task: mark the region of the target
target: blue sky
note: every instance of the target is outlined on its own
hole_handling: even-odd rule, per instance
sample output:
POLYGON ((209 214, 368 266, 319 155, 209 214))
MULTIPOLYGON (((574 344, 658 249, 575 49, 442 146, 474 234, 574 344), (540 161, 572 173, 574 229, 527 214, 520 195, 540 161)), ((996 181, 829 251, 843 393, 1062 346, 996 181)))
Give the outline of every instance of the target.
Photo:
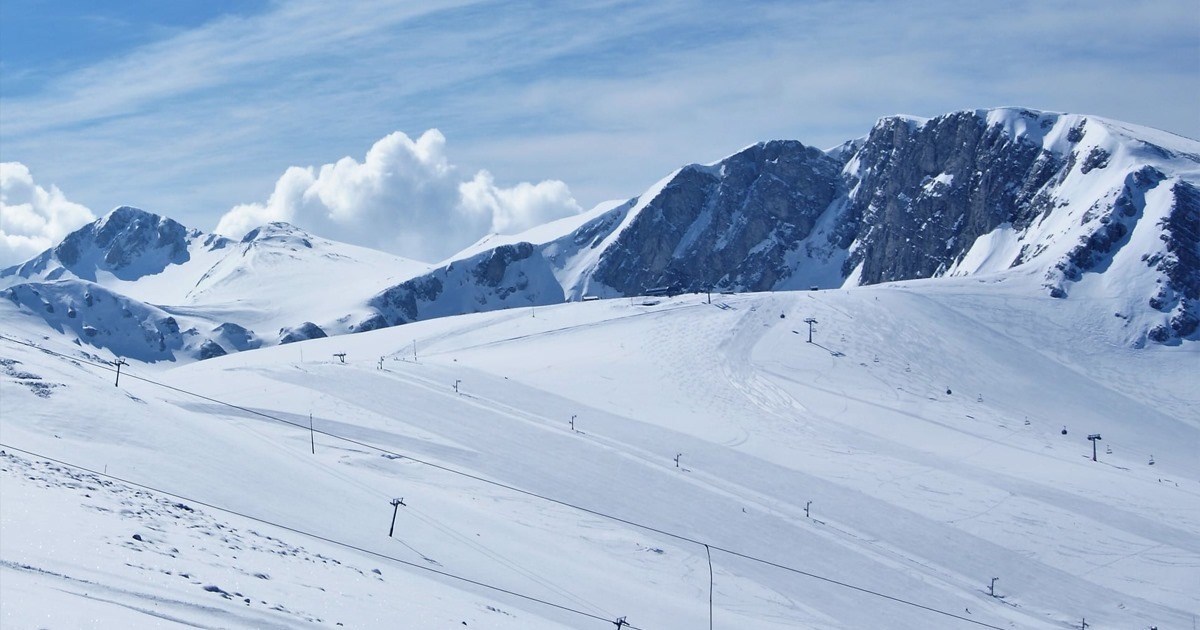
POLYGON ((635 195, 682 163, 712 161, 757 141, 787 137, 825 148, 865 133, 878 117, 899 112, 928 116, 964 108, 1014 105, 1111 117, 1200 138, 1200 12, 1194 0, 976 3, 964 2, 549 2, 431 1, 421 2, 212 1, 64 2, 5 0, 0 5, 0 160, 25 164, 38 186, 57 186, 66 197, 100 214, 119 204, 138 205, 207 230, 237 204, 266 204, 287 167, 329 165, 348 155, 360 161, 373 144, 397 130, 414 139, 430 128, 445 136, 444 157, 464 181, 485 168, 501 192, 522 182, 563 181, 579 207, 635 195))

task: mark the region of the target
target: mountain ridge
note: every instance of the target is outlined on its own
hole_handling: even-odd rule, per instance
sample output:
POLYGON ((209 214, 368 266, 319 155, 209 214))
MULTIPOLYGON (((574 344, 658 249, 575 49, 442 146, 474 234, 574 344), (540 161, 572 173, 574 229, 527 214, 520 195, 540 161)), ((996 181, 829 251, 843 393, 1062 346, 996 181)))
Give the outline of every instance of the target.
POLYGON ((543 268, 556 269, 565 300, 632 295, 658 288, 749 291, 845 287, 943 276, 1006 273, 1041 276, 1037 286, 1049 296, 1065 299, 1073 291, 1095 297, 1090 276, 1107 272, 1117 260, 1116 276, 1138 277, 1138 300, 1121 310, 1139 312, 1138 331, 1123 334, 1123 344, 1172 343, 1196 339, 1199 283, 1195 282, 1195 183, 1200 180, 1200 142, 1103 118, 1015 108, 965 110, 927 119, 908 116, 883 116, 866 136, 823 151, 789 140, 756 143, 716 163, 685 165, 628 202, 595 213, 585 222, 562 222, 567 229, 554 236, 541 227, 530 233, 493 239, 499 259, 520 267, 507 285, 498 277, 460 290, 475 295, 474 303, 433 290, 435 277, 482 254, 480 243, 432 273, 385 290, 372 303, 391 326, 466 308, 479 310, 556 301, 556 291, 529 287, 525 278, 543 268), (1142 226, 1134 261, 1121 256, 1138 224, 1142 226), (518 247, 522 256, 501 254, 499 247, 518 247), (503 296, 488 302, 487 290, 503 296))
POLYGON ((667 291, 761 291, 840 288, 963 275, 1029 284, 1028 291, 1059 299, 1095 300, 1117 314, 1110 331, 1114 342, 1139 348, 1149 343, 1175 345, 1200 338, 1200 143, 1161 131, 1099 117, 1010 107, 956 111, 931 118, 900 115, 880 117, 868 134, 823 151, 791 139, 754 143, 719 161, 681 166, 638 195, 511 235, 490 235, 435 266, 322 239, 287 224, 267 224, 234 241, 183 227, 170 220, 122 206, 35 259, 0 272, 0 285, 75 276, 159 305, 177 315, 237 326, 249 337, 266 344, 373 329, 463 313, 667 291), (154 281, 182 268, 192 269, 186 294, 168 300, 154 281), (135 261, 154 273, 126 273, 135 261), (81 242, 91 257, 71 255, 81 242), (304 296, 300 284, 322 290, 304 296))

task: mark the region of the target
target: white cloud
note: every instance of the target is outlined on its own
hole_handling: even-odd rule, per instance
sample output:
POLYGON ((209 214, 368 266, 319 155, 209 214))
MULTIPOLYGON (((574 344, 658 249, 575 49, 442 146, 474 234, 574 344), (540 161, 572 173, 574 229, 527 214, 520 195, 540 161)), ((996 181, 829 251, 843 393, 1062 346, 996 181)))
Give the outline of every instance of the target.
POLYGON ((328 238, 379 249, 422 260, 439 261, 491 232, 515 233, 538 224, 582 211, 563 181, 549 180, 534 184, 523 182, 509 188, 498 187, 489 171, 479 171, 471 180, 463 181, 445 154, 446 139, 437 129, 430 129, 414 140, 402 132, 395 132, 374 143, 362 163, 350 157, 319 167, 291 167, 279 178, 267 202, 237 205, 222 216, 215 231, 236 238, 269 221, 285 221, 328 238))
POLYGON ((21 162, 2 162, 0 166, 0 267, 5 267, 22 262, 55 245, 70 232, 96 219, 94 214, 84 206, 67 200, 64 194, 53 184, 48 189, 36 184, 29 169, 21 162))
POLYGON ((490 172, 481 169, 471 181, 461 183, 458 187, 461 207, 471 216, 491 217, 491 232, 510 234, 580 211, 565 182, 548 180, 533 184, 522 182, 511 188, 497 188, 490 172))

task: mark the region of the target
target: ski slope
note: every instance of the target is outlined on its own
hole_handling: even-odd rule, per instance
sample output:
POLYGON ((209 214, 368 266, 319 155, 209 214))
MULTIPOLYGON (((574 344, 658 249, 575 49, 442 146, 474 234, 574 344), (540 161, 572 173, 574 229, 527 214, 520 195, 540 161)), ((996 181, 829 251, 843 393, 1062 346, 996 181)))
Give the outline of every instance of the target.
MULTIPOLYGON (((709 623, 709 566, 703 542, 711 545, 713 628, 1073 628, 1188 627, 1200 607, 1200 355, 1189 345, 1132 349, 1122 342, 1121 305, 1041 297, 1020 277, 953 278, 831 291, 619 299, 481 313, 250 351, 182 366, 131 365, 114 388, 112 371, 0 339, 0 443, 189 497, 184 501, 69 469, 10 448, 0 460, 0 624, 9 627, 360 627, 605 628, 620 616, 638 628, 698 628, 709 623), (559 605, 555 607, 420 569, 447 572, 559 605), (325 541, 252 520, 248 516, 323 536, 325 541), (1095 463, 1087 434, 1102 434, 1095 463), (806 343, 809 317, 817 319, 814 343, 806 343), (395 497, 395 538, 387 537, 395 497)), ((28 333, 23 337, 77 358, 79 349, 28 333)))

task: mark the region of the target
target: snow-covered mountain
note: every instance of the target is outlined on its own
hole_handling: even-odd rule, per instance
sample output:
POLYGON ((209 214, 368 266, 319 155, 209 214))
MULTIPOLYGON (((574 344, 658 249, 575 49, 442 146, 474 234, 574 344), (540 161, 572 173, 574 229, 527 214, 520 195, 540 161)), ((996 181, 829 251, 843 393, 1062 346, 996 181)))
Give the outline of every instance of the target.
POLYGON ((615 299, 440 318, 387 329, 265 348, 187 364, 129 365, 116 388, 113 373, 58 337, 0 337, 0 627, 91 627, 612 629, 621 616, 639 629, 688 630, 711 627, 756 630, 1060 629, 1189 628, 1200 603, 1200 399, 1193 348, 1159 346, 1136 351, 1108 343, 1094 304, 1029 292, 1025 286, 954 277, 818 292, 773 292, 635 300, 615 299), (806 343, 806 318, 818 320, 814 343, 806 343), (711 544, 711 571, 705 547, 661 532, 711 544))
MULTIPOLYGON (((1091 302, 1111 318, 1104 324, 1111 342, 1135 347, 1200 340, 1200 143, 1159 131, 1097 117, 1003 108, 955 112, 929 120, 899 115, 880 119, 867 135, 823 152, 795 141, 765 141, 712 164, 684 166, 627 202, 616 202, 515 235, 491 235, 436 267, 318 237, 283 223, 254 229, 239 242, 189 229, 167 218, 121 207, 29 262, 0 272, 0 288, 28 282, 41 296, 9 294, 10 302, 59 331, 74 330, 80 322, 98 331, 81 296, 96 292, 84 285, 58 290, 40 290, 34 285, 68 278, 99 285, 191 325, 199 342, 181 345, 185 358, 223 351, 368 330, 449 315, 661 291, 748 291, 824 289, 967 275, 988 281, 1021 283, 1030 293, 1091 302), (66 311, 78 313, 79 323, 60 319, 66 311)), ((111 336, 94 334, 77 340, 102 347, 111 336)), ((138 356, 159 356, 153 346, 138 356)))
POLYGON ((185 227, 170 219, 130 207, 122 207, 67 236, 62 243, 26 263, 0 271, 0 296, 22 316, 40 321, 82 343, 108 350, 116 355, 146 361, 206 358, 240 350, 316 336, 354 331, 354 325, 346 311, 388 285, 426 270, 428 265, 373 250, 322 239, 285 223, 272 223, 253 230, 239 242, 185 227), (313 321, 320 322, 329 332, 319 329, 313 321))
POLYGON ((488 238, 437 269, 382 292, 372 302, 379 315, 370 321, 396 324, 449 314, 601 296, 638 295, 659 287, 748 291, 846 287, 909 279, 964 275, 1034 278, 1032 289, 1060 298, 1119 300, 1120 341, 1133 345, 1195 339, 1200 318, 1200 194, 1200 143, 1158 131, 1095 117, 1003 108, 957 112, 931 119, 898 116, 881 119, 867 136, 823 152, 793 141, 774 141, 751 146, 717 163, 683 167, 625 204, 613 204, 518 235, 488 238))
POLYGON ((319 238, 287 224, 267 224, 235 242, 138 210, 121 207, 30 262, 0 272, 0 627, 462 628, 567 628, 928 629, 1187 628, 1200 608, 1200 411, 1195 328, 1200 286, 1200 143, 1111 120, 1010 108, 882 119, 867 135, 825 152, 789 140, 758 144, 713 164, 684 166, 638 196, 511 236, 490 236, 435 267, 319 238), (116 383, 112 354, 131 359, 116 383))
POLYGON ((206 269, 226 255, 233 242, 226 238, 186 227, 174 220, 124 205, 93 222, 71 233, 59 244, 27 262, 0 271, 0 288, 31 281, 44 282, 71 278, 95 283, 138 300, 165 303, 181 302, 206 269))

